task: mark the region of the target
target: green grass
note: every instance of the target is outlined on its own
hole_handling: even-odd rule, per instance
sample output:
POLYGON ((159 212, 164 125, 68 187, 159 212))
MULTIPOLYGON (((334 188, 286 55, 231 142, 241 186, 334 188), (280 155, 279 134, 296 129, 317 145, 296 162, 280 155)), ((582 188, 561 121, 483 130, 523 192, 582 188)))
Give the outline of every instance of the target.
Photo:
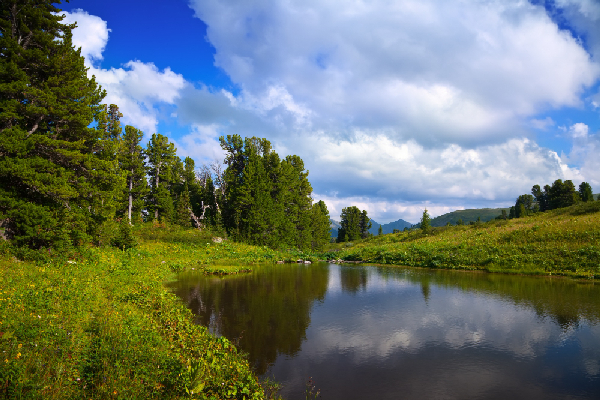
POLYGON ((443 227, 434 228, 431 234, 425 236, 420 230, 377 236, 352 243, 333 244, 321 257, 366 262, 436 268, 479 270, 495 272, 549 275, 562 275, 580 278, 600 279, 600 202, 593 202, 537 214, 529 217, 504 221, 495 220, 475 225, 443 227))
POLYGON ((227 242, 214 243, 209 233, 147 225, 135 231, 140 243, 137 248, 123 251, 112 248, 93 248, 66 255, 41 256, 42 261, 19 261, 10 254, 5 244, 0 259, 0 380, 0 397, 15 398, 90 398, 94 399, 161 398, 237 398, 264 399, 264 391, 246 360, 226 338, 214 338, 204 327, 193 324, 193 315, 176 296, 165 288, 164 283, 174 278, 176 272, 193 269, 209 273, 227 274, 248 271, 253 263, 272 261, 294 255, 278 253, 269 249, 227 242))

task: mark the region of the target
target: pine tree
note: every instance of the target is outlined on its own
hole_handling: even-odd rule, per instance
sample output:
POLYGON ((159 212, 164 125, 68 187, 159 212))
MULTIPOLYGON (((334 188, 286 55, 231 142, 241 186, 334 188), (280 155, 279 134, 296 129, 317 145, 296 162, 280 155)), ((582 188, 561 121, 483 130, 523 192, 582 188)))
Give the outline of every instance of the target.
POLYGON ((585 202, 594 201, 594 199, 592 189, 590 184, 586 182, 582 182, 579 186, 579 190, 578 190, 581 201, 585 202))
POLYGON ((321 251, 325 245, 330 242, 331 237, 330 228, 330 216, 326 205, 322 200, 312 205, 312 242, 311 246, 313 251, 321 251))
POLYGON ((420 223, 420 227, 423 233, 427 234, 430 232, 431 228, 431 219, 428 213, 428 211, 425 207, 424 213, 423 211, 422 217, 420 223))
POLYGON ((379 225, 378 230, 378 236, 384 235, 383 234, 383 232, 382 225, 379 225))
POLYGON ((0 9, 0 216, 18 245, 26 245, 36 248, 77 244, 93 239, 98 222, 111 218, 114 211, 114 198, 121 179, 116 161, 101 156, 111 142, 103 131, 92 124, 100 122, 102 107, 100 103, 105 95, 93 78, 88 78, 83 57, 72 45, 72 25, 63 25, 58 10, 50 0, 4 0, 0 9))
POLYGON ((174 210, 173 203, 173 198, 171 194, 170 189, 173 183, 173 171, 176 161, 176 150, 173 143, 169 142, 168 138, 159 134, 153 134, 147 148, 146 153, 148 160, 148 175, 150 176, 151 188, 148 207, 150 213, 153 213, 155 221, 169 221, 172 219, 174 210))
POLYGON ((364 239, 368 237, 369 237, 369 229, 371 229, 372 225, 371 221, 368 216, 366 210, 361 211, 360 222, 360 237, 364 239))
POLYGON ((179 196, 177 204, 177 209, 176 214, 175 223, 183 227, 187 228, 191 227, 191 208, 190 201, 189 190, 187 182, 186 182, 182 191, 179 196))
POLYGON ((126 184, 123 193, 121 205, 121 211, 126 215, 128 223, 133 224, 134 214, 139 221, 140 214, 145 204, 145 197, 149 192, 146 176, 146 171, 145 158, 142 147, 140 145, 143 136, 143 132, 131 126, 127 125, 121 143, 119 158, 120 165, 125 174, 126 184))
POLYGON ((338 242, 344 242, 356 240, 362 238, 361 225, 361 218, 362 214, 360 210, 355 206, 350 206, 342 209, 340 226, 342 226, 338 230, 338 242))

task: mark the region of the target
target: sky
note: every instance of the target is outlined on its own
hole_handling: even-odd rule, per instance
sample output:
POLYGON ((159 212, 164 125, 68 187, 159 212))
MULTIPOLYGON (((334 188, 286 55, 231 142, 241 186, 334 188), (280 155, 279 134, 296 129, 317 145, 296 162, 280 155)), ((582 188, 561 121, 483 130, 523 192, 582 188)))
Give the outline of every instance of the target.
POLYGON ((344 207, 356 205, 380 224, 401 219, 417 223, 425 207, 433 217, 458 209, 507 207, 537 184, 543 186, 559 179, 590 183, 596 194, 600 191, 600 0, 196 0, 110 0, 96 1, 72 0, 61 5, 68 23, 78 22, 72 38, 86 59, 89 71, 106 91, 105 103, 118 105, 123 115, 122 122, 144 130, 146 140, 155 132, 168 136, 182 157, 191 156, 198 166, 224 160, 218 136, 234 134, 268 138, 281 158, 294 153, 304 159, 315 201, 324 200, 334 220, 344 207))

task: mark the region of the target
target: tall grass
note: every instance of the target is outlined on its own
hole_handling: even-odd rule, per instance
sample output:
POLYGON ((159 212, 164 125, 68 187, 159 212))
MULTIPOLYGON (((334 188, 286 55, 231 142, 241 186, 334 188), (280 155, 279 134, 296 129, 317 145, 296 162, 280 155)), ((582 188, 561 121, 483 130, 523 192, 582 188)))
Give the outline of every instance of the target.
POLYGON ((40 256, 37 261, 18 261, 4 245, 0 265, 0 394, 10 398, 93 398, 215 398, 259 399, 264 397, 264 392, 245 359, 226 338, 214 338, 204 327, 193 324, 193 315, 176 296, 165 289, 164 282, 174 278, 174 273, 186 269, 194 269, 211 273, 233 273, 249 269, 249 264, 283 258, 272 250, 228 242, 214 243, 210 234, 198 231, 147 225, 134 231, 140 243, 137 248, 124 251, 113 248, 90 248, 68 255, 40 256))

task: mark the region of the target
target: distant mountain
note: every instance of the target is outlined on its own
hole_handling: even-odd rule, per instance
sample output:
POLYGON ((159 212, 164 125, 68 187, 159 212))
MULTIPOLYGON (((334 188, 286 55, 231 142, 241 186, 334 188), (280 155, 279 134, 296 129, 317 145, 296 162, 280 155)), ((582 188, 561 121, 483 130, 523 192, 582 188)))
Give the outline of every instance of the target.
MULTIPOLYGON (((413 225, 405 220, 399 219, 399 220, 389 223, 382 225, 383 234, 392 233, 395 228, 401 231, 406 227, 409 228, 413 225)), ((330 233, 333 238, 337 238, 338 230, 341 227, 340 222, 330 219, 330 233)), ((373 234, 373 235, 377 235, 380 224, 375 221, 371 219, 372 226, 369 232, 373 234)))
MULTIPOLYGON (((414 225, 402 219, 399 220, 385 224, 381 225, 383 233, 384 234, 392 233, 394 229, 401 231, 405 228, 409 228, 414 225)), ((374 235, 377 235, 380 224, 373 220, 371 220, 372 228, 368 231, 374 235)))
POLYGON ((332 238, 337 238, 339 228, 341 228, 340 222, 330 219, 330 233, 332 238))
POLYGON ((479 217, 483 223, 493 219, 502 214, 502 210, 505 210, 508 215, 509 211, 509 208, 495 208, 493 209, 487 208, 479 209, 458 210, 436 217, 431 220, 431 226, 436 227, 445 226, 449 221, 452 225, 456 225, 458 219, 462 219, 464 224, 467 224, 472 221, 476 222, 479 217))

